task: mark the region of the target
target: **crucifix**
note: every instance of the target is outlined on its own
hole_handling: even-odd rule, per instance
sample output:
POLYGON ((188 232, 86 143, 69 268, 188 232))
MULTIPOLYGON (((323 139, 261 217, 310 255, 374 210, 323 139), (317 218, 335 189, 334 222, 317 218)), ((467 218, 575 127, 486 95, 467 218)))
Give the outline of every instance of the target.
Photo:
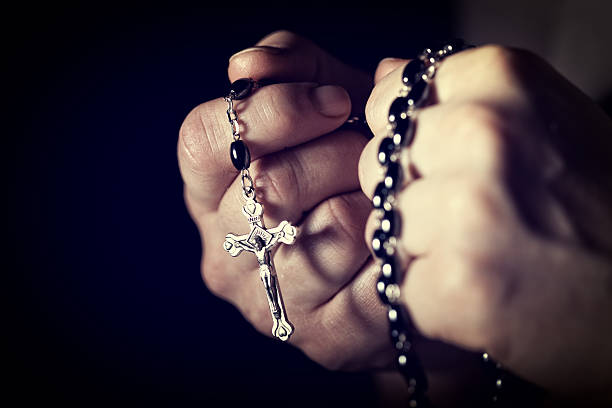
POLYGON ((281 296, 280 289, 270 254, 270 250, 278 243, 290 244, 294 242, 297 232, 296 228, 287 221, 282 221, 276 228, 265 229, 262 219, 263 211, 262 205, 256 201, 254 197, 248 198, 243 208, 243 213, 247 218, 251 228, 250 233, 238 236, 230 233, 225 236, 224 249, 233 257, 237 256, 243 251, 254 253, 258 260, 260 276, 265 288, 268 301, 273 320, 272 335, 283 341, 287 341, 294 329, 286 318, 284 307, 281 296))

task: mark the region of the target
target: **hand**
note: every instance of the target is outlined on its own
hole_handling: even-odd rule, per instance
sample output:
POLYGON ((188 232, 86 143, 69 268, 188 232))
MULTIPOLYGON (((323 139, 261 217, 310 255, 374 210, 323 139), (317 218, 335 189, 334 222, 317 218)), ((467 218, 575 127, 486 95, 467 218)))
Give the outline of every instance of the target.
MULTIPOLYGON (((433 103, 418 112, 415 138, 409 156, 402 157, 405 170, 409 162, 420 176, 412 180, 407 177, 397 205, 402 220, 399 248, 406 273, 401 288, 402 299, 421 334, 471 350, 486 350, 511 371, 554 392, 594 395, 610 398, 612 355, 612 212, 612 124, 609 118, 592 102, 536 56, 521 51, 489 46, 461 52, 443 61, 434 80, 433 103)), ((400 90, 401 74, 406 61, 389 59, 381 61, 376 74, 376 85, 366 107, 367 119, 375 136, 365 148, 358 167, 363 191, 370 195, 381 178, 376 158, 381 139, 386 136, 387 111, 400 90)), ((369 219, 366 235, 368 241, 376 227, 375 217, 369 219)))
MULTIPOLYGON (((272 80, 273 84, 257 89, 249 98, 235 102, 243 138, 253 157, 250 170, 257 192, 257 200, 264 205, 264 225, 272 228, 284 219, 299 227, 299 237, 292 246, 281 245, 273 256, 288 318, 295 328, 290 341, 314 360, 329 368, 357 368, 383 366, 392 358, 387 336, 371 339, 371 332, 385 333, 385 310, 379 303, 374 288, 376 278, 367 247, 362 239, 370 205, 359 186, 357 163, 368 138, 358 132, 340 129, 353 109, 362 112, 372 85, 372 78, 341 63, 308 41, 286 32, 278 32, 265 37, 257 46, 233 55, 228 70, 230 82, 244 77, 272 80)), ((232 258, 222 249, 226 233, 244 234, 250 230, 241 210, 244 203, 238 173, 230 163, 229 148, 232 138, 226 114, 227 104, 220 98, 200 105, 189 114, 181 127, 178 154, 181 172, 185 183, 185 201, 199 229, 203 244, 202 277, 211 291, 234 304, 260 332, 270 336, 272 322, 265 292, 260 279, 256 257, 248 253, 232 258)))

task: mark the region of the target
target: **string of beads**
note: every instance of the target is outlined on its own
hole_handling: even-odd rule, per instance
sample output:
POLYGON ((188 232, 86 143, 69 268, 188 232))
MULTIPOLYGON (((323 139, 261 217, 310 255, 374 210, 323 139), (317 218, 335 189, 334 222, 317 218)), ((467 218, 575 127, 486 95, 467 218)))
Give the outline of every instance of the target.
POLYGON ((463 42, 455 41, 446 44, 437 51, 427 48, 416 58, 408 63, 403 70, 400 95, 391 103, 388 115, 388 135, 380 142, 377 159, 384 172, 383 180, 376 186, 372 201, 380 225, 373 234, 371 244, 375 256, 378 260, 380 273, 376 288, 381 300, 388 307, 387 314, 393 347, 398 351, 396 363, 408 384, 410 396, 409 406, 415 408, 429 405, 426 395, 428 385, 425 373, 413 347, 413 326, 408 315, 400 305, 400 285, 401 280, 396 247, 401 225, 400 217, 395 209, 396 195, 402 184, 402 168, 400 164, 400 157, 403 150, 410 147, 414 139, 416 119, 419 108, 427 102, 431 84, 441 61, 448 56, 467 48, 463 42))

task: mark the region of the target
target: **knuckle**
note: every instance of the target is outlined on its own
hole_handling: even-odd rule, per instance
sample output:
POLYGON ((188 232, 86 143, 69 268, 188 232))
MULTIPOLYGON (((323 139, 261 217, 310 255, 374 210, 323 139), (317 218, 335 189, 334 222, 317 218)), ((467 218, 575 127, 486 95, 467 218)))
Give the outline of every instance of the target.
POLYGON ((493 108, 479 103, 463 104, 453 111, 454 115, 451 122, 456 125, 455 130, 469 145, 469 151, 475 161, 481 165, 491 167, 497 167, 502 163, 507 153, 508 144, 505 135, 505 121, 502 115, 493 108))
POLYGON ((539 59, 536 55, 529 51, 522 49, 498 45, 488 45, 479 49, 479 57, 482 64, 485 64, 487 69, 492 69, 499 78, 506 79, 512 81, 516 79, 518 75, 524 72, 528 65, 539 59))
POLYGON ((313 108, 306 105, 304 93, 305 87, 301 86, 285 86, 281 87, 273 86, 269 86, 261 89, 261 95, 260 102, 256 105, 251 106, 253 113, 249 115, 252 122, 265 129, 264 131, 272 137, 285 138, 287 134, 294 133, 298 127, 298 124, 303 123, 304 113, 313 108))
POLYGON ((447 225, 449 236, 457 239, 461 242, 465 242, 465 237, 469 236, 486 234, 494 229, 500 216, 500 211, 497 204, 491 187, 487 182, 473 178, 455 179, 446 202, 449 223, 447 225))
POLYGON ((344 237, 344 239, 335 240, 336 243, 347 242, 351 247, 358 246, 363 246, 362 238, 364 231, 364 219, 359 211, 356 211, 357 206, 353 199, 344 194, 331 198, 326 201, 327 211, 329 218, 329 224, 338 226, 339 231, 344 237))
POLYGON ((224 129, 218 118, 205 103, 193 109, 189 114, 188 114, 180 128, 179 135, 178 152, 179 160, 183 163, 182 167, 187 169, 194 173, 203 175, 210 171, 215 165, 214 158, 218 157, 221 150, 218 135, 224 134, 224 129))
POLYGON ((480 311, 487 310, 485 307, 491 298, 489 295, 491 293, 490 280, 485 278, 487 274, 488 260, 481 254, 475 252, 471 253, 463 252, 454 256, 452 272, 446 281, 447 283, 446 291, 461 296, 462 300, 466 307, 472 310, 480 311))
POLYGON ((280 159, 278 155, 266 156, 252 163, 251 165, 254 183, 257 187, 258 195, 264 200, 269 203, 278 203, 289 198, 291 202, 299 202, 300 198, 299 180, 300 164, 299 158, 289 150, 283 152, 283 154, 293 156, 286 159, 280 159))

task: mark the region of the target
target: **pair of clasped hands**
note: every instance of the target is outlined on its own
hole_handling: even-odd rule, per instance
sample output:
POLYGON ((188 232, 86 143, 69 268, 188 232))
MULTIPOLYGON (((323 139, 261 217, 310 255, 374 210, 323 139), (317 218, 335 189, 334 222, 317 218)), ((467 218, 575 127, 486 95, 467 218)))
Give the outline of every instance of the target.
MULTIPOLYGON (((496 46, 485 46, 464 51, 444 59, 437 72, 428 103, 418 114, 415 138, 409 154, 413 172, 406 171, 396 206, 402 220, 398 248, 405 276, 401 283, 401 299, 421 337, 417 346, 429 376, 452 376, 462 355, 485 350, 508 370, 554 394, 609 398, 612 385, 612 123, 602 110, 543 61, 528 52, 496 46)), ((330 369, 369 370, 393 368, 394 352, 389 339, 386 312, 374 288, 379 274, 368 245, 376 224, 369 199, 383 174, 376 158, 380 142, 386 135, 389 104, 400 94, 402 69, 408 61, 389 57, 380 62, 373 78, 346 65, 305 39, 285 31, 270 34, 255 45, 230 57, 228 72, 230 82, 245 77, 273 82, 236 103, 242 137, 252 153, 251 173, 267 227, 287 219, 300 230, 294 245, 281 245, 273 257, 288 316, 296 330, 289 341, 313 360, 330 369), (374 139, 343 125, 349 116, 364 110, 374 139)), ((222 97, 198 105, 186 118, 179 132, 178 155, 188 210, 198 226, 203 243, 202 276, 210 291, 235 305, 247 320, 263 334, 270 335, 272 321, 254 256, 231 257, 222 249, 226 233, 244 234, 250 229, 241 211, 244 202, 239 176, 229 159, 231 132, 222 97)))

